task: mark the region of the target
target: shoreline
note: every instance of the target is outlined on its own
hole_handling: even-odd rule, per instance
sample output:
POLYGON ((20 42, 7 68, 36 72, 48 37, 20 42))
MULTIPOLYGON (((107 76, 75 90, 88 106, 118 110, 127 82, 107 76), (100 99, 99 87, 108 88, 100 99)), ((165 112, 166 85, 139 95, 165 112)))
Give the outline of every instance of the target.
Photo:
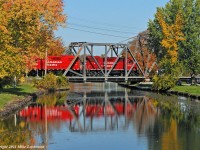
MULTIPOLYGON (((42 95, 50 91, 46 90, 40 90, 40 91, 32 93, 33 94, 29 94, 26 96, 24 98, 15 100, 5 105, 1 111, 0 109, 0 120, 4 119, 4 118, 9 116, 30 103, 35 100, 42 95)), ((70 89, 68 88, 62 88, 54 90, 55 91, 66 91, 70 89)))
MULTIPOLYGON (((163 92, 167 94, 172 94, 178 96, 183 96, 189 98, 200 100, 200 95, 196 95, 185 92, 181 92, 172 90, 168 90, 170 91, 163 92)), ((153 90, 149 87, 141 86, 134 85, 124 84, 119 84, 119 85, 127 88, 139 90, 153 92, 158 92, 153 90)))
POLYGON ((26 96, 22 99, 15 100, 5 105, 1 111, 0 109, 0 119, 2 119, 16 112, 21 108, 22 108, 27 105, 27 104, 31 102, 35 99, 39 97, 39 96, 44 94, 46 92, 44 91, 40 91, 33 93, 26 96))

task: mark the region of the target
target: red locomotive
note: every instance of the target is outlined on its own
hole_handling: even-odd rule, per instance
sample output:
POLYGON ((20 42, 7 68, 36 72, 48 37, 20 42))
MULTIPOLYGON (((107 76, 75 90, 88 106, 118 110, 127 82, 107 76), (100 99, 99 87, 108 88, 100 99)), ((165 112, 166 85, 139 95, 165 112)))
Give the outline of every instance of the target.
MULTIPOLYGON (((105 70, 109 71, 112 67, 117 58, 118 57, 107 57, 107 64, 105 58, 100 56, 93 56, 95 57, 90 56, 86 56, 86 74, 89 76, 100 76, 102 75, 102 71, 105 72, 105 70)), ((72 62, 75 56, 71 55, 64 55, 60 56, 48 56, 46 69, 51 72, 55 72, 54 73, 58 72, 63 73, 68 67, 72 62)), ((132 68, 131 75, 137 75, 138 73, 138 68, 136 64, 132 59, 128 58, 127 62, 129 62, 125 65, 125 58, 119 58, 118 62, 116 64, 113 69, 110 73, 109 75, 112 76, 117 76, 124 75, 125 70, 125 66, 127 65, 127 69, 128 71, 132 68)), ((83 65, 83 61, 80 60, 82 59, 76 59, 72 65, 70 69, 78 73, 82 73, 84 68, 83 65)), ((34 72, 37 70, 40 73, 44 71, 45 69, 45 59, 37 59, 36 66, 35 65, 36 70, 34 72)), ((74 74, 70 72, 67 76, 71 76, 74 75, 74 74)))

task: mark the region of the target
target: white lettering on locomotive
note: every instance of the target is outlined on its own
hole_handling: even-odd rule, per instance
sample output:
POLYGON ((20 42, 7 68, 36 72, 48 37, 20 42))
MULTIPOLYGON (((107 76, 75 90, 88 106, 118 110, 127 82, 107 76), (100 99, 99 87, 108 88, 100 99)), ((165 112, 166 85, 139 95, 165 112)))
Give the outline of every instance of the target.
POLYGON ((47 63, 52 63, 61 64, 63 62, 61 61, 53 61, 49 60, 51 61, 47 61, 47 63))

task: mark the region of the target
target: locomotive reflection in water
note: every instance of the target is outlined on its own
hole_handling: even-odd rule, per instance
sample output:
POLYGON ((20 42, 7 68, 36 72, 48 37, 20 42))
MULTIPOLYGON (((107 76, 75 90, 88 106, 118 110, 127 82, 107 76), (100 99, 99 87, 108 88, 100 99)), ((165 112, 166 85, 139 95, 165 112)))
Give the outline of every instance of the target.
POLYGON ((35 124, 39 125, 43 123, 47 119, 49 125, 60 122, 67 122, 68 127, 71 132, 93 132, 111 130, 125 130, 134 122, 136 128, 139 133, 145 133, 145 130, 153 127, 155 118, 159 113, 158 109, 154 108, 152 101, 144 96, 136 96, 135 93, 131 93, 124 89, 124 91, 112 92, 114 91, 106 91, 102 92, 96 91, 88 93, 87 92, 71 93, 68 94, 67 99, 61 106, 45 106, 37 104, 33 104, 22 110, 18 113, 18 117, 19 117, 27 122, 31 122, 31 125, 35 124))

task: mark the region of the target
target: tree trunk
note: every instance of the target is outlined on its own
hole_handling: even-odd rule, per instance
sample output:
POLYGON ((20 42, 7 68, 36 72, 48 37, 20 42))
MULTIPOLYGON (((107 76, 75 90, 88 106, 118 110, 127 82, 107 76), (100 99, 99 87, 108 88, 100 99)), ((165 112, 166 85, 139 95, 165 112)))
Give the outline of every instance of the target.
POLYGON ((191 76, 191 85, 196 85, 197 83, 196 78, 194 73, 192 73, 191 76))

